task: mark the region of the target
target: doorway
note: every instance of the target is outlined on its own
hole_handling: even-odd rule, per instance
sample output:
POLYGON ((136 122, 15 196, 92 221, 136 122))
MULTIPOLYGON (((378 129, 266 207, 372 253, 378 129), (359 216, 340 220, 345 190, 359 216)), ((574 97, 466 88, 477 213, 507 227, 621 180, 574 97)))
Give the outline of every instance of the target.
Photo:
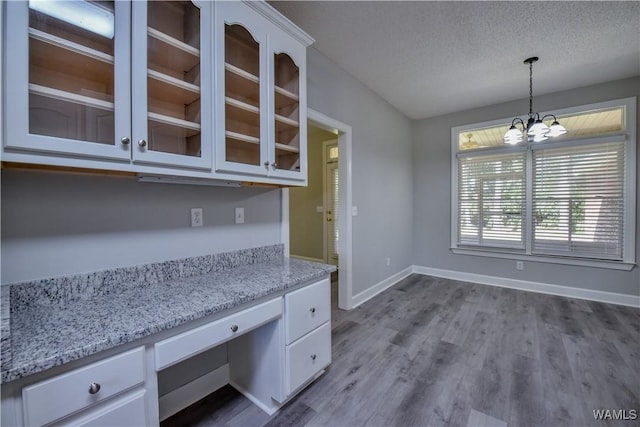
MULTIPOLYGON (((319 174, 319 190, 302 205, 296 202, 290 205, 290 194, 301 189, 295 188, 282 190, 282 241, 285 246, 285 255, 319 262, 332 263, 331 258, 335 255, 334 262, 338 268, 338 307, 347 310, 353 308, 352 295, 352 237, 351 152, 351 127, 313 110, 308 109, 308 120, 308 161, 309 183, 313 185, 312 181, 318 181, 313 174, 319 174), (330 162, 331 153, 327 156, 324 150, 330 150, 332 143, 338 158, 330 162), (324 187, 333 190, 333 194, 327 197, 324 187), (329 209, 331 214, 327 216, 329 209), (301 247, 305 248, 303 253, 301 247)), ((298 197, 298 193, 293 195, 294 199, 298 197)))

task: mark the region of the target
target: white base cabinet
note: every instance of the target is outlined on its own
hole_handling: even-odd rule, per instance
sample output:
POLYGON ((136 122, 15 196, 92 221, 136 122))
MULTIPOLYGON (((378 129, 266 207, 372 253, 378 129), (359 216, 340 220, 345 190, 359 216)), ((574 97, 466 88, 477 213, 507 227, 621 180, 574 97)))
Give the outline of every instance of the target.
POLYGON ((331 312, 330 289, 330 282, 328 278, 285 295, 285 393, 289 398, 302 386, 308 383, 331 363, 331 333, 330 316, 331 312))
MULTIPOLYGON (((68 369, 58 367, 56 376, 44 372, 2 385, 2 423, 8 425, 40 426, 44 425, 139 426, 156 425, 159 421, 158 372, 221 344, 227 345, 227 363, 222 370, 227 381, 268 414, 274 413, 304 387, 318 377, 331 362, 330 282, 327 278, 290 292, 278 294, 250 307, 225 315, 224 313, 208 321, 203 319, 141 339, 130 345, 128 350, 119 352, 117 348, 105 351, 106 356, 90 355, 91 362, 73 361, 68 369)), ((224 384, 212 385, 212 391, 202 387, 202 379, 212 380, 207 374, 176 390, 174 394, 187 393, 196 389, 210 393, 224 384)), ((180 407, 172 408, 171 413, 175 413, 180 407)))

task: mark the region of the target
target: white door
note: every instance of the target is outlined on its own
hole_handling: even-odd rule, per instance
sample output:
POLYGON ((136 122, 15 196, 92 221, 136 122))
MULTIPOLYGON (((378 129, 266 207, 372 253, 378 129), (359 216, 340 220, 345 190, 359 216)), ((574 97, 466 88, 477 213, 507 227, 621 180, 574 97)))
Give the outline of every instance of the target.
POLYGON ((336 141, 324 142, 325 157, 325 183, 324 187, 325 201, 325 207, 324 207, 326 223, 325 232, 327 254, 325 255, 327 263, 338 266, 339 216, 338 218, 339 206, 339 179, 338 156, 338 146, 336 141))

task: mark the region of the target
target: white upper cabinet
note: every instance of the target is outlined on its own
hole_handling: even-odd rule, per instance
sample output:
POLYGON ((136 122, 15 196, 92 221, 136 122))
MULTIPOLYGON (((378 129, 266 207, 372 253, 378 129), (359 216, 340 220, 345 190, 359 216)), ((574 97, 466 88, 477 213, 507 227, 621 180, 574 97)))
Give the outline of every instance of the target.
POLYGON ((221 2, 216 4, 216 72, 217 92, 225 95, 217 97, 216 114, 216 170, 285 179, 306 180, 306 46, 312 42, 305 34, 302 41, 287 33, 273 21, 274 14, 269 12, 261 3, 221 2))
POLYGON ((162 176, 301 185, 306 185, 306 48, 314 40, 263 1, 70 1, 3 1, 3 45, 4 125, 2 159, 7 162, 101 169, 162 176))
POLYGON ((7 2, 7 33, 12 39, 6 46, 6 118, 5 148, 38 151, 78 157, 212 169, 211 121, 200 118, 212 117, 211 58, 211 3, 163 1, 143 2, 106 1, 96 2, 85 1, 62 2, 7 2))
POLYGON ((5 94, 5 148, 13 148, 110 159, 129 159, 131 127, 130 84, 130 4, 120 2, 61 2, 33 2, 5 2, 6 9, 4 34, 5 94))

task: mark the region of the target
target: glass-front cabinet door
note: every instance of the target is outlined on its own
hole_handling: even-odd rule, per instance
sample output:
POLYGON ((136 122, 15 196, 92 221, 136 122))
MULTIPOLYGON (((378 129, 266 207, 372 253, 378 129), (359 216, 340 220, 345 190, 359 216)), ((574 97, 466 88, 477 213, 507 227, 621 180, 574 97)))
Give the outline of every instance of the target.
POLYGON ((133 2, 133 49, 132 56, 133 106, 132 157, 134 162, 160 164, 210 169, 212 165, 212 129, 211 22, 211 2, 173 1, 151 1, 147 2, 133 2))
POLYGON ((128 3, 109 1, 52 1, 32 0, 6 3, 5 37, 10 33, 12 42, 5 45, 5 89, 4 106, 6 122, 4 139, 5 149, 15 148, 54 153, 115 159, 130 159, 130 124, 131 120, 129 72, 130 68, 130 8, 128 3))
POLYGON ((267 109, 268 92, 265 77, 267 72, 266 63, 266 33, 263 19, 245 5, 238 2, 218 2, 216 6, 216 17, 217 93, 220 94, 217 99, 216 169, 222 171, 264 175, 268 173, 266 138, 268 134, 267 109))
POLYGON ((217 93, 224 93, 224 97, 219 97, 217 107, 216 170, 223 171, 301 180, 306 179, 306 46, 275 27, 250 6, 239 2, 218 2, 216 8, 217 93))
POLYGON ((271 56, 269 85, 271 98, 269 150, 269 161, 270 175, 284 178, 303 179, 307 177, 306 130, 306 86, 305 57, 306 49, 285 34, 273 31, 269 38, 271 56))

